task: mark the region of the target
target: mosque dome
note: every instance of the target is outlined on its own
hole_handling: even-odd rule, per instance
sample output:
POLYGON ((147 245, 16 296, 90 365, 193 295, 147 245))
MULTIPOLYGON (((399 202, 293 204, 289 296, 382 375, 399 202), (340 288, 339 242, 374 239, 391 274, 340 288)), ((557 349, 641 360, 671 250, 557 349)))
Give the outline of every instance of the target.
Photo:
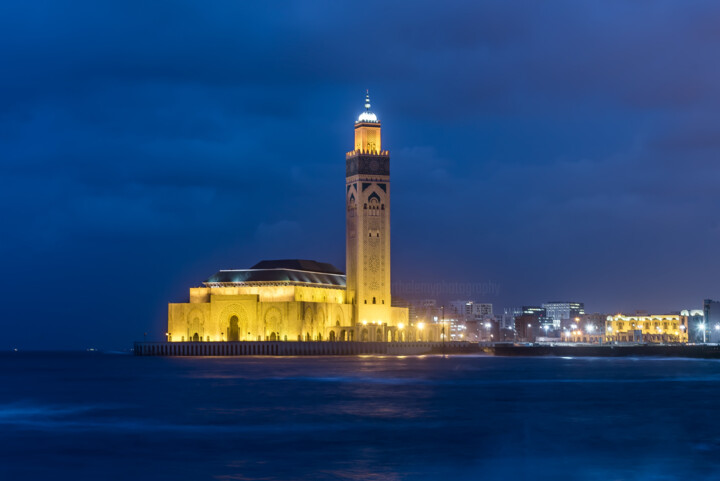
POLYGON ((375 123, 379 122, 376 115, 370 111, 370 107, 369 90, 366 94, 365 105, 365 111, 360 114, 358 118, 357 122, 370 122, 375 123))

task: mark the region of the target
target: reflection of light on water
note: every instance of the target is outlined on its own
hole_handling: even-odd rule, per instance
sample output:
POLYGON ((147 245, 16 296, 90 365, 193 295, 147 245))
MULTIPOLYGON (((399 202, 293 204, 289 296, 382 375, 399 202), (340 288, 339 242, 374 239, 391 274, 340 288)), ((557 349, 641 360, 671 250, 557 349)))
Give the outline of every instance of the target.
POLYGON ((337 410, 338 414, 349 415, 367 418, 384 418, 396 420, 403 419, 407 420, 419 418, 427 414, 426 409, 413 408, 408 405, 398 405, 390 401, 374 402, 368 399, 356 401, 337 406, 332 410, 337 410))
POLYGON ((717 435, 712 422, 712 402, 720 393, 719 360, 575 358, 415 357, 326 357, 278 359, 210 359, 174 360, 97 355, 92 362, 59 357, 28 358, 0 371, 0 429, 0 450, 5 453, 2 469, 13 463, 28 471, 27 477, 13 474, 2 479, 67 479, 77 466, 83 466, 82 479, 106 479, 108 462, 114 464, 113 479, 133 479, 142 465, 144 478, 205 479, 231 480, 290 479, 299 481, 333 479, 387 481, 413 480, 522 479, 545 481, 573 478, 595 480, 633 479, 637 481, 668 479, 714 479, 711 472, 720 472, 717 435), (50 458, 63 461, 37 463, 39 449, 50 458), (618 452, 632 452, 632 456, 618 456, 618 452))

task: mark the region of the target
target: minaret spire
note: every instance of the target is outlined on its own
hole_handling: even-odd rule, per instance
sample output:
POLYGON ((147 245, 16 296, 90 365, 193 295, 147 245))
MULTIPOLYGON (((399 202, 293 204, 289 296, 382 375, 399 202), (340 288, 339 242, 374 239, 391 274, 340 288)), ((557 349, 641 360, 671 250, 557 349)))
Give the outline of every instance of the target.
POLYGON ((361 113, 356 123, 370 122, 368 123, 379 123, 376 115, 370 110, 371 106, 369 94, 369 89, 366 89, 365 108, 365 110, 361 113))

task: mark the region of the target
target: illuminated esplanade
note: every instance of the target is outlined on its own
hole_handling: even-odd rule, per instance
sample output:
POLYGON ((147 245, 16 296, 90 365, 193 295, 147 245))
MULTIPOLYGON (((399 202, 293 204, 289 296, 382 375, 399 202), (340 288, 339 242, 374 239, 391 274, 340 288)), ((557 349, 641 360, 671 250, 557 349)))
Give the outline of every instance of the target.
POLYGON ((391 305, 390 248, 390 153, 381 149, 381 123, 370 109, 370 101, 367 95, 364 110, 355 123, 355 148, 346 154, 346 260, 347 276, 330 264, 306 260, 285 260, 263 261, 248 269, 221 270, 205 281, 202 287, 190 288, 189 302, 169 304, 167 337, 173 342, 272 341, 433 341, 441 339, 439 326, 409 326, 407 309, 391 305))

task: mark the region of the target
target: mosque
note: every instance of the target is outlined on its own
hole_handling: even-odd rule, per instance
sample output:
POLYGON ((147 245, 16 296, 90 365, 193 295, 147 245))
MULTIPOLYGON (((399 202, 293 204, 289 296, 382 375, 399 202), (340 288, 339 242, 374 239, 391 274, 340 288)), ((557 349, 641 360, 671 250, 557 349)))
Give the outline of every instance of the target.
POLYGON ((167 340, 173 342, 264 341, 364 341, 371 342, 436 341, 440 339, 440 331, 436 325, 410 324, 407 308, 392 306, 391 294, 390 201, 390 159, 388 150, 382 150, 380 121, 372 111, 368 93, 364 108, 354 125, 354 149, 346 154, 346 274, 330 264, 308 260, 264 260, 247 269, 220 270, 205 281, 202 287, 190 288, 188 303, 169 303, 167 340))

